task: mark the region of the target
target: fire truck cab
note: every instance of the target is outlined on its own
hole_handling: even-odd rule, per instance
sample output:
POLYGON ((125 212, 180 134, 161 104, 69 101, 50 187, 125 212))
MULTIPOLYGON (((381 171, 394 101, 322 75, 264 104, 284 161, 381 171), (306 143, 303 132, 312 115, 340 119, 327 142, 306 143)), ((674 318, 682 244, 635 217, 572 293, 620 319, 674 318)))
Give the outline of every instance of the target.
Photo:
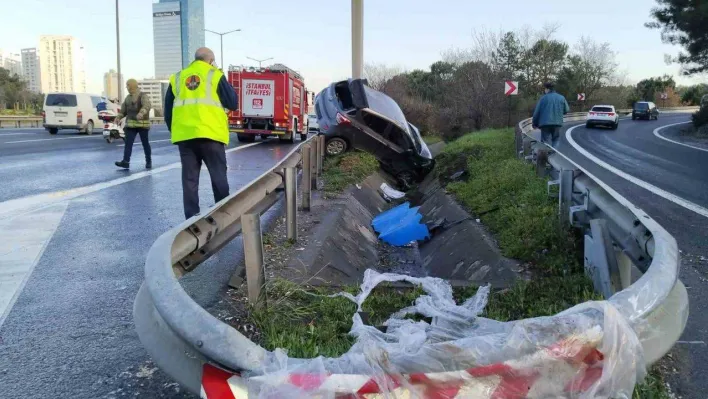
POLYGON ((269 67, 263 68, 231 66, 228 71, 228 81, 235 88, 238 99, 238 109, 229 113, 229 130, 238 134, 238 140, 242 142, 253 142, 258 135, 262 138, 277 136, 281 141, 292 142, 298 134, 303 141, 307 139, 307 119, 308 97, 302 76, 293 70, 282 64, 275 64, 269 67))

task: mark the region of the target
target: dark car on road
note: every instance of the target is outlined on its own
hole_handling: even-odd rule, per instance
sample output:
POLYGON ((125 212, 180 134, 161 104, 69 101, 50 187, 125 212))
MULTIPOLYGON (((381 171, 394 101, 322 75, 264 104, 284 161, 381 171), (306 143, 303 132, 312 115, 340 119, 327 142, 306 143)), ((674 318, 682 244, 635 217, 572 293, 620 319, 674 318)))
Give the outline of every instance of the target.
POLYGON ((648 119, 646 120, 657 119, 658 121, 659 111, 654 103, 645 101, 641 101, 635 103, 633 107, 632 114, 632 120, 641 119, 648 119))
POLYGON ((407 121, 402 111, 396 102, 387 95, 369 87, 364 79, 355 79, 333 83, 316 96, 315 108, 321 133, 326 137, 326 155, 337 155, 353 148, 368 152, 378 160, 384 170, 394 176, 405 188, 414 182, 420 181, 433 169, 435 162, 427 146, 423 141, 418 129, 407 121))

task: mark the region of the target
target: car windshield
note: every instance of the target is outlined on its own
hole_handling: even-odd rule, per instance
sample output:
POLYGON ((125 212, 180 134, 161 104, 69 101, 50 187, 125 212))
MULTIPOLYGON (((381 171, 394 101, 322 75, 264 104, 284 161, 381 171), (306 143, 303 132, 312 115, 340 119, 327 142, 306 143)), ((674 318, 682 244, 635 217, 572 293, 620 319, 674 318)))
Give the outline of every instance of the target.
POLYGON ((610 107, 599 107, 595 106, 597 107, 593 107, 591 111, 596 112, 604 112, 609 113, 614 112, 612 108, 610 107))
POLYGON ((635 109, 640 110, 645 110, 649 108, 648 105, 648 103, 636 103, 634 107, 635 109))
POLYGON ((46 100, 46 106, 59 106, 72 107, 77 106, 77 100, 76 95, 70 94, 48 94, 46 100))

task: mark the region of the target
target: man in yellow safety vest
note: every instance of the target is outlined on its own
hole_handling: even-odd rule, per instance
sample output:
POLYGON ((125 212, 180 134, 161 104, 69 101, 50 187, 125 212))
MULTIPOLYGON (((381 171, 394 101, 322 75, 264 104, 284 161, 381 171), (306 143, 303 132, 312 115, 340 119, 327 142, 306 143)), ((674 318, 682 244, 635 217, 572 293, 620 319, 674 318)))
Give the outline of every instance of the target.
POLYGON ((230 195, 226 173, 227 167, 225 149, 229 142, 228 118, 224 109, 237 110, 237 97, 234 89, 228 82, 225 74, 214 65, 215 54, 208 48, 199 48, 195 54, 195 60, 186 68, 170 77, 170 82, 165 99, 164 119, 171 134, 171 142, 178 145, 182 167, 182 177, 183 199, 185 217, 188 219, 200 212, 198 190, 201 165, 205 163, 210 175, 215 203, 230 195))

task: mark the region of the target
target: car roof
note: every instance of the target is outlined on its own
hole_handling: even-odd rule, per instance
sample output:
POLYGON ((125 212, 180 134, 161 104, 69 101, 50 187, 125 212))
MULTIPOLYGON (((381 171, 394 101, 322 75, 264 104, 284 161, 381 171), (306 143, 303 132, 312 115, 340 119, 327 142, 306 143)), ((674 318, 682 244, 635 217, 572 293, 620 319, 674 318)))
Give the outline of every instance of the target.
POLYGON ((604 105, 598 104, 600 105, 594 105, 593 108, 598 107, 605 107, 614 108, 614 106, 612 105, 604 105))

